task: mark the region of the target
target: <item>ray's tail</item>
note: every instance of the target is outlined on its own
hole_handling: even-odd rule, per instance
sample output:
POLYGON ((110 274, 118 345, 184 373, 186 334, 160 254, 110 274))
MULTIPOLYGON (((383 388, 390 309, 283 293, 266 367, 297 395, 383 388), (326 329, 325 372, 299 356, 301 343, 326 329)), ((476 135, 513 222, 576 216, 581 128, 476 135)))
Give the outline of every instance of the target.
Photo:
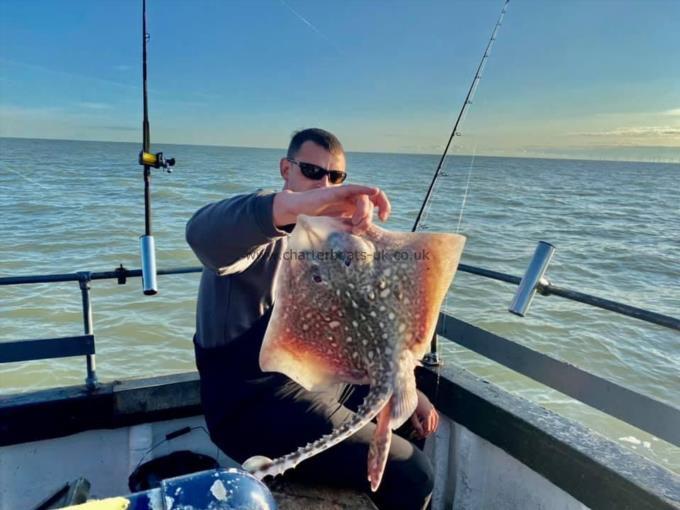
POLYGON ((392 390, 388 385, 381 385, 372 387, 354 416, 329 433, 289 454, 271 460, 261 457, 252 457, 243 464, 244 468, 260 480, 268 476, 275 476, 283 474, 287 470, 294 468, 300 463, 328 449, 351 436, 371 421, 385 406, 391 398, 392 390))

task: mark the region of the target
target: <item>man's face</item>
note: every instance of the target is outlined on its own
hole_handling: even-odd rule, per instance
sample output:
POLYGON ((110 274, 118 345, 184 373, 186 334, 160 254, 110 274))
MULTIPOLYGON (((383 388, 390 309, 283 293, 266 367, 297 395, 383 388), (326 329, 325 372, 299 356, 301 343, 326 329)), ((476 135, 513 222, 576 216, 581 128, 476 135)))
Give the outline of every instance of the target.
MULTIPOLYGON (((311 163, 326 169, 333 170, 346 171, 346 164, 344 154, 333 154, 317 144, 308 140, 302 144, 294 159, 300 162, 311 163)), ((284 188, 296 192, 305 191, 317 188, 336 186, 330 182, 327 174, 321 180, 315 180, 305 177, 302 173, 299 166, 283 157, 280 162, 280 168, 281 174, 285 182, 284 188)))

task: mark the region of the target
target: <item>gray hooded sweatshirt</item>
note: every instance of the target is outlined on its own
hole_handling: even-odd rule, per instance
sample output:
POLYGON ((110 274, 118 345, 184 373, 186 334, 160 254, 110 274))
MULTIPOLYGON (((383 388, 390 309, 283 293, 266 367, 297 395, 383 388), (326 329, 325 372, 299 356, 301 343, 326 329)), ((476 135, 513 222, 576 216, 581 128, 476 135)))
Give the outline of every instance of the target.
POLYGON ((207 205, 196 212, 186 225, 186 240, 203 265, 198 297, 196 320, 196 341, 202 348, 211 348, 225 345, 248 330, 272 306, 273 300, 272 292, 273 280, 286 244, 287 231, 276 227, 273 220, 273 202, 275 193, 271 191, 259 191, 252 194, 240 195, 207 205))

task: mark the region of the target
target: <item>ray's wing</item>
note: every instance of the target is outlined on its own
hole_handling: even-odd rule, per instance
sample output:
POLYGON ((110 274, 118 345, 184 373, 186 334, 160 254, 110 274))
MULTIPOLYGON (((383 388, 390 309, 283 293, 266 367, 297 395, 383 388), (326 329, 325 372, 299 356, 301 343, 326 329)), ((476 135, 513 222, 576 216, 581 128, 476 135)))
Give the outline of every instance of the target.
POLYGON ((274 371, 283 373, 308 390, 316 389, 340 382, 357 384, 368 383, 365 370, 360 367, 360 360, 353 356, 352 339, 345 326, 350 318, 345 315, 341 303, 329 301, 328 295, 323 303, 315 292, 314 282, 299 273, 294 260, 282 260, 277 274, 275 288, 275 306, 264 339, 259 358, 262 371, 274 371))
POLYGON ((431 339, 435 330, 441 306, 447 292, 453 281, 466 240, 464 236, 451 234, 422 233, 413 238, 411 249, 416 253, 420 252, 424 255, 421 260, 416 261, 418 269, 419 293, 418 299, 419 309, 422 315, 421 329, 422 335, 414 336, 409 346, 419 359, 428 351, 431 339))
POLYGON ((388 274, 387 287, 384 292, 391 291, 386 300, 394 313, 405 347, 411 350, 417 358, 421 358, 427 351, 436 326, 441 305, 452 282, 465 244, 465 237, 461 235, 442 233, 395 233, 374 227, 370 233, 375 244, 388 255, 382 262, 384 274, 388 274))

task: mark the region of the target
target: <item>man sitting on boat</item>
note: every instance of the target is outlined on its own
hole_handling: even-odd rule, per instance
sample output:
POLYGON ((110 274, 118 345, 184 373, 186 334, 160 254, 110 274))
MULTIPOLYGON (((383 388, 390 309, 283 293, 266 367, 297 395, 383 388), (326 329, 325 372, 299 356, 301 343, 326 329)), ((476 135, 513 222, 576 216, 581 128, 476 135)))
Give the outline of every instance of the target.
MULTIPOLYGON (((287 454, 331 431, 350 416, 366 393, 360 389, 347 399, 342 385, 322 392, 306 390, 282 374, 261 372, 258 361, 260 349, 272 308, 272 285, 279 261, 285 249, 285 240, 300 214, 351 217, 356 229, 360 230, 370 224, 375 206, 383 222, 389 216, 390 204, 386 195, 377 188, 357 185, 341 185, 347 176, 344 149, 334 134, 320 129, 306 129, 293 135, 286 157, 280 160, 280 171, 285 185, 281 192, 259 192, 238 196, 207 205, 198 211, 187 224, 186 239, 204 267, 198 296, 197 331, 194 340, 197 365, 200 374, 203 409, 212 440, 228 455, 241 463, 253 455, 265 455, 272 458, 287 454)), ((426 456, 407 439, 395 435, 392 441, 384 477, 379 489, 372 497, 382 509, 421 509, 428 503, 433 484, 432 469, 426 456)), ((375 426, 372 422, 349 439, 300 464, 290 475, 322 484, 349 487, 370 492, 365 469, 368 450, 375 426)), ((437 428, 438 414, 427 398, 418 391, 418 406, 410 421, 417 436, 422 440, 437 428)))

